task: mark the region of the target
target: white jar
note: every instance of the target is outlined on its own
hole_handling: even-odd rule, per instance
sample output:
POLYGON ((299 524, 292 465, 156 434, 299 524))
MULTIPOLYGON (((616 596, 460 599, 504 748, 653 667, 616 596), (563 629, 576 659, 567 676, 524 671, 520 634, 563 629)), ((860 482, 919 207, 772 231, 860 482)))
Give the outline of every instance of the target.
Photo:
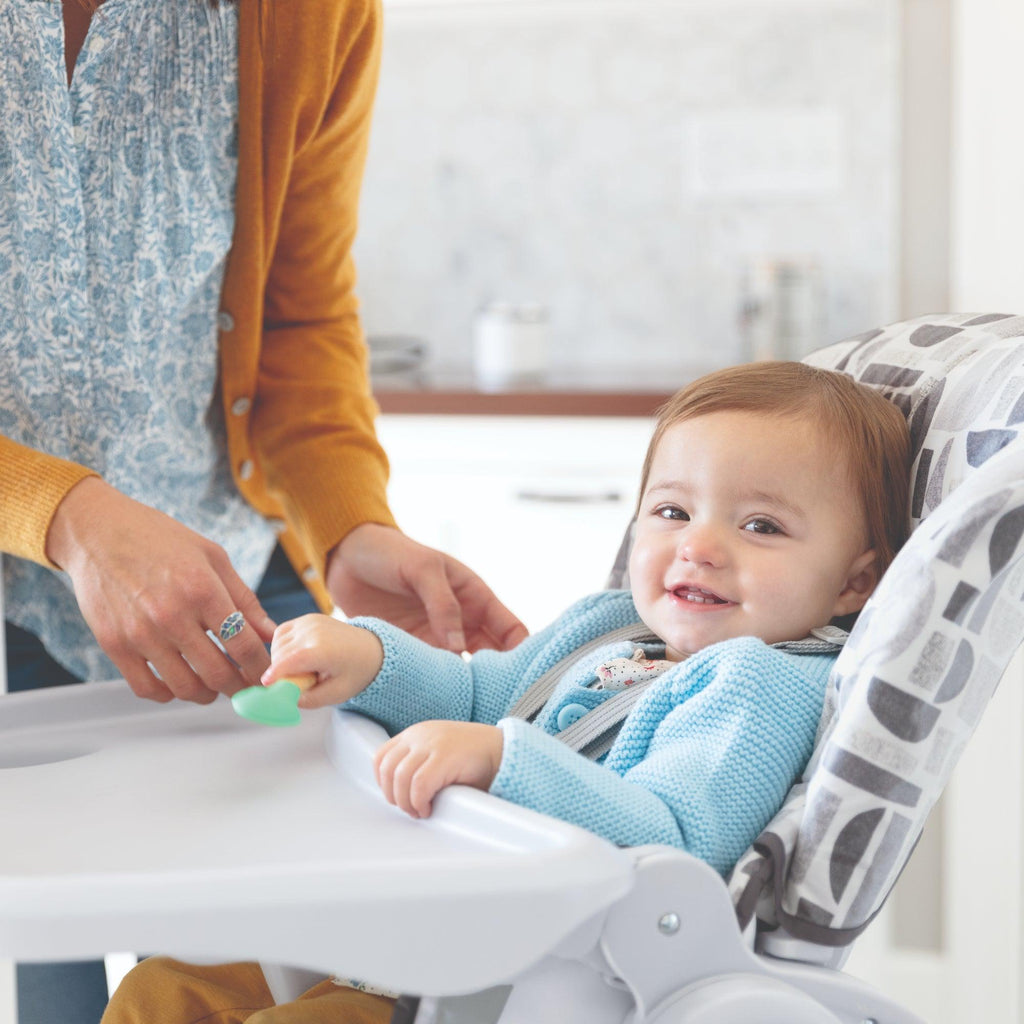
POLYGON ((482 390, 495 391, 509 388, 536 385, 543 380, 547 367, 548 319, 546 308, 535 303, 517 305, 509 303, 494 303, 481 310, 475 317, 473 335, 473 366, 476 383, 482 390))

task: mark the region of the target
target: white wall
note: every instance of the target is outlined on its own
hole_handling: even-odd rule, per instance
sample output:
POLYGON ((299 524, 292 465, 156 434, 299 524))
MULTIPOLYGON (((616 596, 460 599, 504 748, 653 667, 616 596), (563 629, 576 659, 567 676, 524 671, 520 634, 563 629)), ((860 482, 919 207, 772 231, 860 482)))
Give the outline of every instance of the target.
POLYGON ((900 0, 732 0, 728 3, 688 0, 494 0, 480 3, 401 3, 386 10, 383 65, 356 249, 365 322, 370 334, 411 333, 427 337, 440 364, 468 364, 473 313, 489 300, 537 301, 551 308, 551 357, 556 370, 590 367, 669 370, 708 354, 716 364, 743 358, 739 312, 745 266, 764 257, 809 257, 820 265, 825 294, 822 340, 849 335, 898 316, 900 0))
MULTIPOLYGON (((1024 1021, 1021 979, 1024 974, 1024 909, 1020 883, 1024 845, 1024 787, 1021 755, 1022 681, 1020 657, 1006 679, 956 773, 947 802, 946 858, 949 886, 946 914, 949 1012, 952 1019, 1024 1021)), ((1017 0, 953 0, 951 304, 957 310, 1024 312, 1024 138, 1019 127, 1024 88, 1021 55, 1024 50, 1024 6, 1017 0)))
POLYGON ((1024 5, 1018 0, 955 0, 953 29, 955 44, 953 71, 953 198, 952 305, 958 310, 1022 312, 1024 308, 1024 134, 1020 129, 1024 84, 1021 56, 1024 51, 1024 5))
POLYGON ((944 1018, 934 1024, 977 1022, 1021 1023, 1024 1019, 1021 972, 1024 967, 1024 892, 1022 885, 1022 855, 1024 851, 1024 746, 1021 741, 1024 724, 1024 655, 1018 653, 1005 675, 953 775, 946 794, 946 864, 948 891, 945 906, 946 956, 944 1018))
POLYGON ((900 317, 907 318, 950 310, 950 208, 951 126, 952 0, 903 0, 902 7, 901 256, 900 317))

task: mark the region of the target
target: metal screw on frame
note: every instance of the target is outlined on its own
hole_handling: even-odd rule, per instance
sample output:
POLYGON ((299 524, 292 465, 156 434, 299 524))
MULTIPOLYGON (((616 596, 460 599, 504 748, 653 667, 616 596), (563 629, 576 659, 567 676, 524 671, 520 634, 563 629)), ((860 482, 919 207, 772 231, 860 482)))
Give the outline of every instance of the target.
POLYGON ((667 936, 675 934, 680 929, 680 919, 678 915, 672 912, 663 915, 658 922, 658 928, 661 933, 667 936))

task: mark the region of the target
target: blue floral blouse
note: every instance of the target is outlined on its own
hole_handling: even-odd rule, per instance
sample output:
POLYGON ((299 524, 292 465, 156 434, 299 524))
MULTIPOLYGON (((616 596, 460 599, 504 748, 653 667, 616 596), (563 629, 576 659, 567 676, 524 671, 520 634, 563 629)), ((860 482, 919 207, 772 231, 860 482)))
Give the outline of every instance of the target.
MULTIPOLYGON (((251 587, 259 580, 274 544, 273 532, 236 492, 226 457, 223 417, 216 389, 218 300, 234 222, 233 202, 237 167, 237 9, 193 0, 108 0, 95 13, 69 88, 64 64, 62 8, 60 0, 0 0, 0 258, 0 432, 18 442, 92 467, 125 494, 159 508, 225 548, 242 577, 251 587)), ((27 561, 4 557, 7 616, 40 637, 54 657, 85 679, 108 678, 118 674, 84 625, 67 578, 27 561)))

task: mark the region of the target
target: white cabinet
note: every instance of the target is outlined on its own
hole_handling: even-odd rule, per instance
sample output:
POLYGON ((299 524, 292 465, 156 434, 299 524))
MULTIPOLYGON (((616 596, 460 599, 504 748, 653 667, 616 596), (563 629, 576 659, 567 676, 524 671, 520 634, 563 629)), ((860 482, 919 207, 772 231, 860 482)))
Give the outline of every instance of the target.
POLYGON ((635 505, 642 462, 653 425, 651 419, 626 417, 578 417, 383 415, 378 422, 379 434, 391 461, 390 502, 400 526, 413 538, 451 553, 481 575, 498 595, 534 631, 548 623, 577 598, 603 587, 635 505))

